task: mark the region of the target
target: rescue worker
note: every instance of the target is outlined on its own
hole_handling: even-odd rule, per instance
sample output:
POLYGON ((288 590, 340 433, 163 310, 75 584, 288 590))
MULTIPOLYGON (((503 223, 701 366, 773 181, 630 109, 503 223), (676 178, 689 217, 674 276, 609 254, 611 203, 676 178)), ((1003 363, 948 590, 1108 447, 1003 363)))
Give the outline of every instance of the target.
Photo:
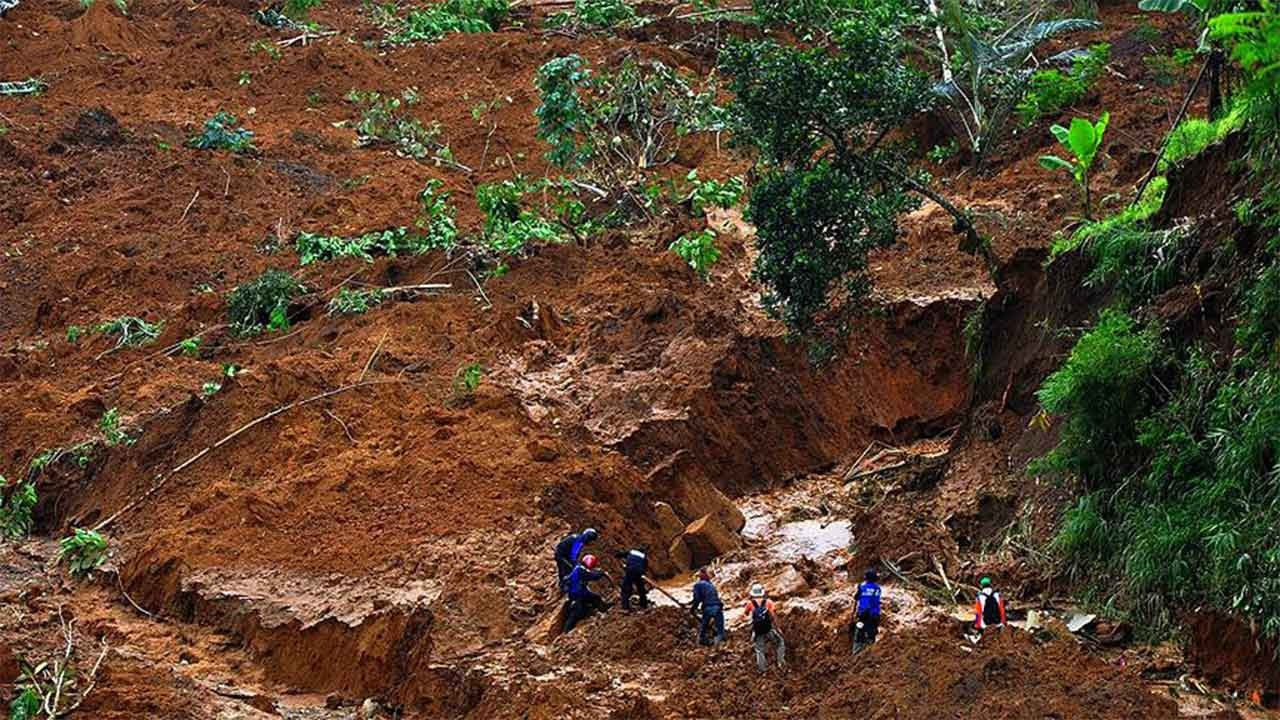
POLYGON ((785 668, 785 642, 778 628, 775 606, 768 598, 764 586, 757 583, 752 585, 749 594, 750 598, 746 608, 747 615, 751 622, 752 635, 758 671, 763 674, 767 671, 766 652, 768 642, 774 642, 778 668, 785 668))
POLYGON ((585 546, 595 541, 598 537, 597 531, 593 528, 587 528, 580 533, 568 535, 557 544, 554 552, 557 574, 557 585, 563 595, 567 589, 567 577, 574 569, 577 564, 585 546))
POLYGON ((599 595, 591 591, 589 583, 605 578, 605 573, 596 570, 597 560, 594 555, 589 554, 584 556, 568 575, 566 581, 569 604, 562 633, 568 633, 582 620, 589 616, 594 611, 606 612, 608 606, 599 595))
POLYGON ((632 609, 631 599, 632 595, 637 596, 637 605, 641 610, 649 607, 649 601, 647 596, 648 586, 644 579, 647 568, 647 554, 644 548, 634 548, 617 552, 615 556, 624 561, 624 571, 622 576, 620 592, 622 609, 629 611, 632 609))
POLYGON ((875 642, 881 617, 881 588, 878 584, 878 576, 875 568, 869 568, 864 575, 864 581, 857 586, 856 598, 857 602, 854 628, 853 653, 856 654, 875 642))
POLYGON ((725 629, 723 609, 723 605, 716 589, 710 580, 708 571, 704 568, 699 571, 699 579, 693 587, 693 597, 690 606, 690 610, 694 617, 700 619, 699 642, 703 645, 712 645, 725 642, 725 629), (715 634, 713 639, 707 637, 713 623, 715 627, 715 634))
POLYGON ((987 628, 1001 629, 1005 626, 1006 620, 1005 606, 1003 600, 993 587, 990 577, 982 577, 980 581, 980 589, 975 604, 975 628, 980 635, 987 628))

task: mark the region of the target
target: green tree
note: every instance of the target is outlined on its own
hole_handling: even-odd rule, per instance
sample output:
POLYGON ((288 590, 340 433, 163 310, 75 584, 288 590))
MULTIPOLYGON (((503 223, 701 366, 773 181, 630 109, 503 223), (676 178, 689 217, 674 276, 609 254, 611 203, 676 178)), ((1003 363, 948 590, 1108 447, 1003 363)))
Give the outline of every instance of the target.
POLYGON ((759 178, 752 191, 747 214, 757 227, 757 277, 768 286, 765 305, 794 331, 807 334, 814 330, 816 317, 828 304, 829 296, 837 293, 836 304, 846 310, 854 310, 869 288, 865 257, 870 250, 892 244, 897 234, 897 217, 917 203, 912 191, 934 199, 956 218, 956 230, 966 232, 965 250, 978 251, 982 244, 967 216, 913 175, 885 138, 894 129, 928 107, 931 97, 926 79, 901 61, 902 42, 895 26, 871 15, 851 14, 834 25, 829 41, 811 49, 767 41, 738 43, 730 47, 723 57, 736 98, 731 108, 737 135, 759 149, 759 178))

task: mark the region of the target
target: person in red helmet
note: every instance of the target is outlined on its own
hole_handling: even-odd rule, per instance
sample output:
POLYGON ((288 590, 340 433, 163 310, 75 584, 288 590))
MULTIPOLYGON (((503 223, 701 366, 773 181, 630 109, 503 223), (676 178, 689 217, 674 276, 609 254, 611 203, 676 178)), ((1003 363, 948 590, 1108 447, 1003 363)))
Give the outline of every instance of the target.
POLYGON ((595 611, 605 612, 609 607, 601 597, 590 589, 589 583, 605 578, 605 573, 596 569, 598 562, 594 555, 586 554, 567 576, 566 582, 569 605, 563 628, 563 633, 568 633, 581 621, 595 611))

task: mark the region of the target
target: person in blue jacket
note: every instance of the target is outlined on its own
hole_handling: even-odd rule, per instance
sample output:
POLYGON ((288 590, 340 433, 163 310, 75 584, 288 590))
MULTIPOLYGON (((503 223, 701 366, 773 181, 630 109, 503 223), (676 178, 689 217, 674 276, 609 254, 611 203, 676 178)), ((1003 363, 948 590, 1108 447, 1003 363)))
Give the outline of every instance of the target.
POLYGON ((595 541, 598 537, 597 531, 593 528, 587 528, 580 533, 568 535, 557 544, 554 552, 557 574, 557 585, 563 595, 567 590, 567 578, 578 563, 585 546, 595 541))
POLYGON ((857 606, 853 630, 853 653, 857 654, 875 642, 881 617, 881 588, 878 583, 878 574, 872 567, 865 572, 864 581, 858 585, 856 594, 857 606))
POLYGON ((589 583, 605 578, 605 573, 596 570, 597 560, 595 556, 587 554, 572 570, 566 578, 566 582, 569 605, 564 622, 563 633, 568 633, 582 620, 589 616, 594 611, 605 611, 608 607, 599 595, 590 590, 589 583))
POLYGON ((641 609, 646 609, 649 605, 647 594, 648 587, 644 577, 647 567, 647 554, 644 548, 634 548, 617 552, 615 556, 623 561, 624 569, 620 587, 621 603, 623 610, 630 611, 632 607, 631 599, 633 595, 637 598, 637 606, 641 609))
POLYGON ((700 617, 699 642, 703 645, 711 645, 725 642, 725 633, 723 605, 716 589, 710 580, 708 571, 704 568, 699 571, 699 579, 693 587, 693 598, 689 609, 695 617, 700 617), (708 633, 713 622, 715 626, 715 634, 714 639, 708 639, 708 633))

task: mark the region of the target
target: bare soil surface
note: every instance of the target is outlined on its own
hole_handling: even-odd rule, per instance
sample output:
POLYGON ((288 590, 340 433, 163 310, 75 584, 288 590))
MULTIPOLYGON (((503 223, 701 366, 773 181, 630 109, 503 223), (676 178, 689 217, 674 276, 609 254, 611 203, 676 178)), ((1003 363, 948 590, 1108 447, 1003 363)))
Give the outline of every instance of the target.
MULTIPOLYGON (((117 407, 137 442, 61 458, 40 474, 35 538, 0 550, 0 684, 17 677, 17 660, 59 654, 70 636, 79 666, 106 652, 93 690, 75 716, 98 718, 357 718, 374 702, 387 717, 556 718, 844 717, 1172 718, 1181 712, 1167 685, 1151 685, 1151 652, 1084 646, 1059 624, 970 642, 955 617, 978 574, 1003 574, 1011 598, 1053 595, 1052 574, 1033 555, 1065 495, 1021 473, 1026 460, 1049 441, 1027 430, 1032 375, 1023 364, 974 384, 962 331, 967 316, 1001 291, 978 259, 959 253, 945 214, 930 204, 905 219, 903 243, 874 257, 878 310, 862 317, 832 364, 818 369, 760 308, 749 226, 734 212, 712 214, 723 256, 705 283, 666 247, 692 223, 663 217, 589 244, 546 247, 487 281, 456 253, 299 265, 295 253, 267 241, 302 230, 345 235, 411 223, 426 180, 443 180, 466 231, 482 223, 473 198, 478 183, 548 172, 536 134, 534 71, 570 51, 605 63, 629 51, 704 75, 715 67, 713 38, 733 25, 674 18, 671 4, 641 8, 664 18, 617 38, 542 32, 543 6, 524 6, 514 28, 390 48, 365 3, 328 0, 312 17, 338 34, 263 51, 291 35, 256 24, 246 1, 132 2, 125 16, 104 0, 86 10, 70 0, 25 0, 0 20, 0 81, 41 76, 50 86, 40 97, 0 97, 0 472, 16 478, 41 451, 97 440, 101 414, 117 407), (705 516, 744 518, 741 543, 712 566, 731 611, 727 646, 699 648, 693 623, 670 600, 639 614, 608 613, 558 637, 551 556, 555 540, 588 524, 601 529, 600 555, 643 544, 670 593, 685 599, 689 585, 662 502, 682 526, 705 516), (350 89, 395 93, 410 86, 422 96, 414 116, 434 122, 469 173, 355 145, 350 89), (311 288, 290 331, 242 339, 225 329, 225 293, 273 266, 294 273, 311 288), (787 671, 756 675, 738 606, 755 580, 775 589, 790 655, 787 671), (864 565, 888 559, 902 576, 888 577, 883 641, 855 659, 846 632, 854 584, 864 565), (107 520, 112 559, 92 583, 73 583, 55 563, 57 537, 107 520), (256 133, 257 155, 239 156, 184 147, 206 118, 225 108, 256 133), (328 317, 323 306, 339 287, 425 285, 448 286, 395 299, 360 317, 328 317), (144 348, 119 347, 96 333, 71 343, 67 326, 91 327, 124 314, 164 322, 161 338, 144 348), (454 374, 468 362, 486 369, 474 398, 454 397, 454 374), (229 363, 244 369, 213 395, 201 391, 229 363), (197 334, 205 341, 195 356, 177 352, 176 343, 197 334), (477 122, 471 108, 498 99, 495 116, 477 122), (216 446, 250 421, 306 400, 216 446)), ((1007 278, 1043 282, 1039 263, 1077 198, 1034 162, 1049 143, 1048 120, 1019 133, 981 175, 953 160, 930 171, 978 217, 1007 278)), ((1143 67, 1128 6, 1103 6, 1104 30, 1079 42, 1112 41, 1113 68, 1077 112, 1109 108, 1122 132, 1095 183, 1103 199, 1145 170, 1180 90, 1144 84, 1140 101, 1130 98, 1143 67)), ((751 161, 713 138, 690 138, 665 173, 745 174, 751 161)), ((1236 716, 1206 698, 1188 716, 1236 716)), ((1176 654, 1173 678, 1195 672, 1176 654)))

